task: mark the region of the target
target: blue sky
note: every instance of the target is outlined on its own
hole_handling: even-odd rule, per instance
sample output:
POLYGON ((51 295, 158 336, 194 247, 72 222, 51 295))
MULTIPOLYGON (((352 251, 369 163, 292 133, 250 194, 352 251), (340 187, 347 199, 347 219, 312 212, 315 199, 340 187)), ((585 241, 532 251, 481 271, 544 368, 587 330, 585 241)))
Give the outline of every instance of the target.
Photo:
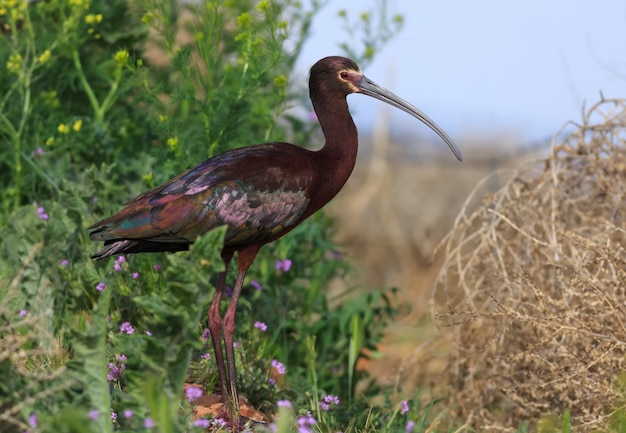
MULTIPOLYGON (((626 3, 622 0, 569 1, 561 0, 492 1, 486 0, 425 0, 419 1, 389 0, 392 12, 403 14, 405 22, 402 32, 386 46, 373 63, 363 71, 369 78, 395 92, 424 111, 452 135, 513 133, 518 135, 520 143, 551 137, 568 120, 580 120, 583 101, 589 105, 598 101, 600 90, 607 97, 626 97, 626 3)), ((306 46, 298 65, 304 77, 312 63, 325 56, 339 53, 338 42, 347 39, 335 14, 341 8, 355 13, 372 8, 373 1, 332 0, 318 17, 313 26, 313 36, 306 46)), ((359 130, 366 131, 384 104, 355 94, 349 98, 359 130)), ((408 116, 397 110, 391 110, 392 127, 401 129, 414 128, 414 133, 425 134, 427 130, 412 122, 408 116)))

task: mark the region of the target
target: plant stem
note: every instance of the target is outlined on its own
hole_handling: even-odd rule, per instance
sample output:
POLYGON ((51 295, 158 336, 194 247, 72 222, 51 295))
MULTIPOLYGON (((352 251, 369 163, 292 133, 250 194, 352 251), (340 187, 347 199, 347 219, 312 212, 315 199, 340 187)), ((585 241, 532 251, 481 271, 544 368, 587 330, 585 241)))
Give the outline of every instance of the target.
POLYGON ((101 109, 100 105, 94 93, 85 76, 79 56, 78 50, 74 49, 72 52, 72 56, 79 78, 84 90, 88 97, 92 106, 94 113, 94 117, 96 122, 99 126, 103 126, 103 117, 104 113, 101 109))

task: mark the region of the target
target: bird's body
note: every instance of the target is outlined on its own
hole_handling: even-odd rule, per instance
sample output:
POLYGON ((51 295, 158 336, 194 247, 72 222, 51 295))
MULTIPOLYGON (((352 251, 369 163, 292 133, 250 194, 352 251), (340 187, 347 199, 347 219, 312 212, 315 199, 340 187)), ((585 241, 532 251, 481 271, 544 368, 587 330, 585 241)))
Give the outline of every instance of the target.
POLYGON ((164 184, 137 197, 113 217, 101 221, 93 227, 92 239, 105 241, 105 248, 97 254, 97 259, 120 253, 126 253, 186 250, 197 237, 219 226, 227 225, 224 247, 233 251, 252 243, 267 243, 285 234, 315 211, 311 197, 317 186, 315 173, 323 170, 313 152, 287 143, 272 143, 230 150, 204 162, 164 184), (298 169, 294 176, 290 171, 294 166, 298 169))
POLYGON ((215 295, 209 311, 209 321, 223 397, 227 399, 235 421, 238 415, 236 376, 233 343, 235 310, 247 270, 263 245, 283 236, 330 201, 342 188, 354 168, 358 145, 357 132, 346 102, 346 96, 351 93, 362 93, 379 99, 403 110, 423 121, 440 135, 460 160, 460 152, 449 138, 435 123, 414 107, 367 79, 353 61, 340 57, 326 57, 312 66, 309 85, 311 99, 326 140, 321 150, 313 151, 287 143, 270 143, 231 150, 207 160, 165 183, 135 198, 116 214, 91 226, 91 239, 106 243, 93 257, 99 259, 121 253, 131 253, 186 250, 197 237, 219 226, 227 225, 222 254, 226 269, 219 276, 215 295), (229 263, 237 251, 238 255, 238 274, 229 306, 222 320, 219 306, 229 263), (221 343, 221 332, 224 336, 225 365, 221 343))

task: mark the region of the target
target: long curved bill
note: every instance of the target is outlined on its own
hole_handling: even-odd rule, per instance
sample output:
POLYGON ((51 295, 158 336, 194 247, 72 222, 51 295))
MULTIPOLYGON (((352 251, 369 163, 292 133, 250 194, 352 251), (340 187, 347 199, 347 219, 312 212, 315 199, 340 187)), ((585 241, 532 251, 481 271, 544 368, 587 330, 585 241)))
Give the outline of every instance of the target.
POLYGON ((402 110, 418 119, 429 127, 440 136, 449 147, 459 161, 463 160, 462 154, 459 148, 453 141, 436 123, 420 110, 398 96, 375 83, 363 75, 357 86, 362 93, 382 101, 402 110))

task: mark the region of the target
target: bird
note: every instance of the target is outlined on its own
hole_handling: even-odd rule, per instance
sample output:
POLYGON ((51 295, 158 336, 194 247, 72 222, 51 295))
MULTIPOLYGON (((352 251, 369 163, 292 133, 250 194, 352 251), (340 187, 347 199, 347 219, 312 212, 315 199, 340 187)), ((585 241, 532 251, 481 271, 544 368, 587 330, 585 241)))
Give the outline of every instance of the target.
POLYGON ((346 97, 354 93, 367 95, 406 112, 424 123, 440 136, 460 162, 463 158, 461 152, 452 139, 431 119, 411 104, 367 78, 353 60, 339 56, 330 56, 320 60, 311 67, 309 78, 309 96, 326 142, 317 150, 311 150, 285 142, 273 142, 232 149, 208 159, 168 181, 134 198, 117 213, 90 226, 90 238, 94 241, 104 241, 104 246, 91 257, 98 260, 121 253, 172 252, 187 250, 196 238, 220 226, 227 226, 221 253, 224 269, 218 276, 214 295, 208 311, 208 323, 216 360, 224 409, 234 425, 239 421, 238 387, 233 345, 236 309, 246 274, 262 246, 284 236, 325 205, 342 189, 355 166, 358 146, 357 129, 351 116, 346 97), (229 266, 237 252, 237 275, 229 303, 222 317, 220 307, 229 266))

